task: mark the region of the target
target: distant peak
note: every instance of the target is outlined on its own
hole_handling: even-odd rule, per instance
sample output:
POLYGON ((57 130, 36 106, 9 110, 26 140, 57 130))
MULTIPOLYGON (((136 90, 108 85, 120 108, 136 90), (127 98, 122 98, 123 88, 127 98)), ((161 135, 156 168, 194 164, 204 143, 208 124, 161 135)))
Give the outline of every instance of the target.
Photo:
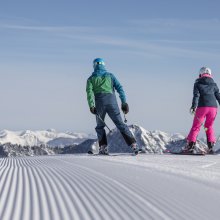
POLYGON ((56 133, 56 130, 52 128, 48 129, 45 131, 56 133))

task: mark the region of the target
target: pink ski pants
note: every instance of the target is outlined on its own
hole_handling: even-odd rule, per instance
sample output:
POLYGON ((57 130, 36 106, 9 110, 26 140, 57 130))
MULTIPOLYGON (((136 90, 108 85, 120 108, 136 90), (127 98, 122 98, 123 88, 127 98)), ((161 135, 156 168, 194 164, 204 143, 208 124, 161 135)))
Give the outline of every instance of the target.
POLYGON ((211 142, 215 142, 216 140, 213 127, 214 121, 217 114, 217 108, 215 107, 198 107, 196 110, 196 111, 192 127, 188 136, 187 139, 190 142, 196 142, 196 140, 203 122, 204 122, 205 119, 205 124, 204 124, 206 129, 207 141, 211 142))

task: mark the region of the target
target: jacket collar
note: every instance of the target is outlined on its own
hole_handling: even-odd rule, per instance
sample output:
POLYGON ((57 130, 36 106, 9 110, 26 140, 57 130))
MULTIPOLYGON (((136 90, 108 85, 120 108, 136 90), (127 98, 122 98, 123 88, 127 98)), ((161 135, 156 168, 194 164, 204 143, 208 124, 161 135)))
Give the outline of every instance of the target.
POLYGON ((106 70, 104 65, 97 65, 94 69, 94 73, 93 71, 92 75, 98 74, 96 75, 102 75, 106 73, 106 70))
POLYGON ((213 77, 209 74, 203 74, 199 77, 201 78, 206 77, 211 78, 213 77))

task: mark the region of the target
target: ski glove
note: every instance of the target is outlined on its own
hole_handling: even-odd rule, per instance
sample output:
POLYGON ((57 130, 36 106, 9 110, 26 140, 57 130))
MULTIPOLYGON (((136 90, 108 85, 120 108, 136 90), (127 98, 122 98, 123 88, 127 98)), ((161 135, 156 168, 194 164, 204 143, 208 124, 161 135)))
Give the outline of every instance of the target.
POLYGON ((97 113, 96 107, 90 107, 90 111, 91 113, 96 115, 97 113))
POLYGON ((190 108, 190 112, 193 116, 195 114, 196 110, 196 108, 194 107, 192 107, 190 108))
POLYGON ((123 103, 121 107, 122 110, 124 114, 127 114, 129 111, 129 107, 127 103, 123 103))

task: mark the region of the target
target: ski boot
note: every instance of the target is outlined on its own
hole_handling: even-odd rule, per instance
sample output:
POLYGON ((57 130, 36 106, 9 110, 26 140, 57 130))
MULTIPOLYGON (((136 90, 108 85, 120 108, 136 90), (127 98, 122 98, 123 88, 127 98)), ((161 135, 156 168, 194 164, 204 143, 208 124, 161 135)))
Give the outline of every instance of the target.
POLYGON ((136 156, 139 152, 139 148, 137 144, 138 143, 133 143, 131 146, 131 148, 133 152, 134 155, 136 156))
POLYGON ((207 141, 208 151, 207 149, 207 154, 214 154, 213 148, 215 144, 215 142, 211 142, 207 141))
POLYGON ((194 148, 196 144, 196 142, 188 142, 186 146, 182 149, 182 153, 188 154, 187 153, 189 154, 193 154, 194 148))
POLYGON ((146 153, 146 149, 143 145, 142 148, 139 148, 139 153, 144 154, 146 153))
POLYGON ((99 154, 102 155, 109 155, 108 150, 108 149, 107 145, 101 145, 99 148, 99 154))

